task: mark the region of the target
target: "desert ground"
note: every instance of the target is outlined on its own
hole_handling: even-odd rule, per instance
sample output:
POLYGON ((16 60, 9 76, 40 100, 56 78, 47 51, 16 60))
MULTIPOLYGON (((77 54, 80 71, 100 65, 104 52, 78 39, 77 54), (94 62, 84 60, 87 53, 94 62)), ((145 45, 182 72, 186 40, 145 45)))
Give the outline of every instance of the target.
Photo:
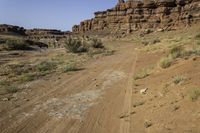
MULTIPOLYGON (((189 28, 180 30, 161 32, 155 32, 141 37, 137 33, 120 39, 104 39, 103 44, 114 52, 104 53, 99 52, 94 55, 82 54, 74 54, 67 52, 65 48, 44 49, 33 51, 4 51, 0 53, 1 78, 0 85, 0 131, 3 133, 199 133, 200 129, 199 125, 200 119, 200 103, 198 97, 200 97, 200 66, 199 37, 200 39, 199 24, 189 28), (34 75, 34 70, 29 67, 45 60, 46 61, 56 61, 56 67, 46 70, 41 74, 34 75), (63 68, 70 63, 75 63, 77 68, 75 69, 63 71, 63 68), (17 68, 32 71, 31 75, 18 74, 19 72, 17 68), (170 53, 173 58, 167 60, 170 53), (174 54, 172 50, 175 49, 174 54)), ((52 65, 48 64, 49 68, 52 65)))

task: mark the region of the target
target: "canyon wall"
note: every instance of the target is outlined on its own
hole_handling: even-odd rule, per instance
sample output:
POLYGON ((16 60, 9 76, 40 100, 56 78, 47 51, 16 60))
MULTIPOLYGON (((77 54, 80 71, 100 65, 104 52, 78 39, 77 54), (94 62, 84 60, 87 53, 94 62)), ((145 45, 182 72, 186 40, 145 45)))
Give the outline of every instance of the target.
POLYGON ((126 1, 122 0, 118 0, 117 5, 113 8, 109 9, 105 11, 99 11, 94 13, 95 17, 91 19, 83 21, 78 25, 73 26, 72 31, 75 33, 83 33, 91 31, 93 32, 108 31, 111 33, 115 33, 120 32, 129 33, 133 31, 148 29, 158 30, 162 30, 173 29, 179 27, 186 27, 199 22, 200 20, 200 0, 141 0, 128 0, 126 1))

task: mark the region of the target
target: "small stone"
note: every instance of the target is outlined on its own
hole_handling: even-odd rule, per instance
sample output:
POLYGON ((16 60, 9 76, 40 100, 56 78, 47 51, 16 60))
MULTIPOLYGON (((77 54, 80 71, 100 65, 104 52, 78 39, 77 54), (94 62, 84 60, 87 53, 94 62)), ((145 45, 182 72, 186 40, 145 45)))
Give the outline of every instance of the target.
POLYGON ((30 100, 25 98, 24 101, 30 101, 30 100))
POLYGON ((1 100, 5 101, 9 101, 9 99, 8 98, 4 98, 1 100))
POLYGON ((141 94, 146 94, 146 93, 148 89, 149 88, 146 88, 141 90, 140 91, 141 94))
POLYGON ((198 59, 195 57, 191 59, 194 61, 196 61, 198 59))
POLYGON ((165 30, 163 29, 158 29, 157 32, 163 32, 165 30))
POLYGON ((145 128, 148 128, 152 126, 152 125, 151 121, 146 121, 144 124, 145 128))
POLYGON ((129 114, 133 115, 131 114, 137 114, 135 113, 137 112, 133 111, 129 114))
POLYGON ((180 107, 181 106, 175 105, 172 109, 172 111, 177 111, 180 107))
POLYGON ((130 116, 128 115, 130 114, 124 113, 123 112, 120 116, 119 115, 120 119, 122 119, 130 116))

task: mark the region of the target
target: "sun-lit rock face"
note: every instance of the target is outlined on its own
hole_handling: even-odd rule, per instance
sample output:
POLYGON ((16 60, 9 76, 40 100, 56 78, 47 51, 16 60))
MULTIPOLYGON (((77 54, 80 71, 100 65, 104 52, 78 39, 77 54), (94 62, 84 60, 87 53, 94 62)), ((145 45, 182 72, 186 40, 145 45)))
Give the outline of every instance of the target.
POLYGON ((78 25, 75 25, 72 29, 74 33, 83 33, 89 31, 103 31, 105 30, 111 33, 120 32, 125 32, 137 30, 150 28, 155 29, 164 29, 175 28, 183 26, 189 26, 200 21, 200 0, 129 0, 125 1, 123 0, 119 0, 115 7, 112 8, 105 11, 99 11, 94 13, 95 17, 91 19, 83 21, 78 25))

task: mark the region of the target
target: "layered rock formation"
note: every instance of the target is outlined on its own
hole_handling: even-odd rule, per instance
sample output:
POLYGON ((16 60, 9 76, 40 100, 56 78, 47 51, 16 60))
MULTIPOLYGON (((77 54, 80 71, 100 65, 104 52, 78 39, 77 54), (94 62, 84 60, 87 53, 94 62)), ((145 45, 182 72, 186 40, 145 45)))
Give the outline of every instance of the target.
POLYGON ((64 32, 59 30, 51 29, 29 29, 31 30, 26 30, 26 32, 25 32, 27 36, 31 39, 48 39, 55 38, 59 39, 60 38, 64 38, 68 35, 72 33, 68 32, 64 32))
POLYGON ((4 24, 0 25, 0 33, 7 33, 5 34, 10 33, 12 33, 21 35, 25 35, 25 31, 27 31, 22 27, 16 26, 4 24))
POLYGON ((200 0, 128 0, 126 1, 122 0, 118 0, 117 5, 113 8, 104 11, 94 12, 95 17, 91 19, 83 21, 79 25, 75 25, 72 29, 74 33, 84 33, 90 31, 108 31, 111 33, 123 32, 128 33, 135 30, 148 29, 167 29, 179 27, 184 26, 189 26, 194 23, 198 23, 200 20, 200 0))
POLYGON ((50 29, 26 29, 22 27, 11 25, 4 24, 0 24, 0 34, 14 34, 23 35, 27 37, 29 39, 44 39, 61 38, 65 38, 65 37, 70 35, 72 33, 68 31, 64 32, 60 30, 50 29))

